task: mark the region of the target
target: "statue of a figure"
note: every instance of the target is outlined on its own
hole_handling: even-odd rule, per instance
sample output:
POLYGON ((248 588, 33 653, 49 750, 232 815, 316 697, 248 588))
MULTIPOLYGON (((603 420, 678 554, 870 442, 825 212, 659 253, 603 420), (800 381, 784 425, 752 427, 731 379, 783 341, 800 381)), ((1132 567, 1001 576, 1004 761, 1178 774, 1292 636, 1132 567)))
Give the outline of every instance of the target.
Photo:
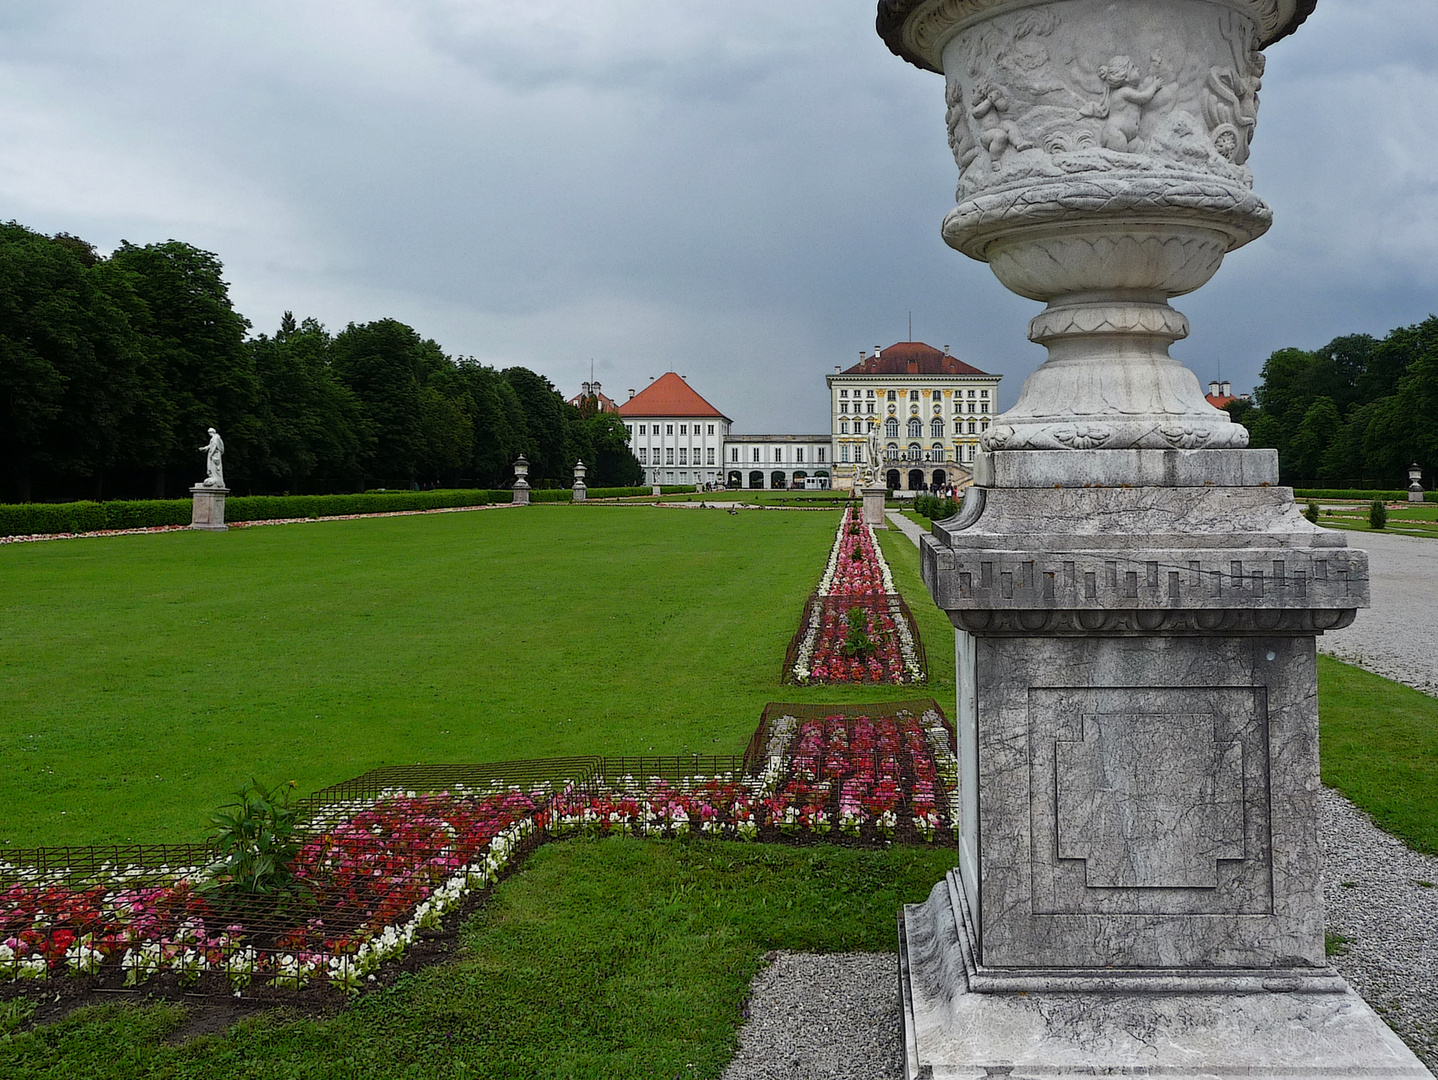
POLYGON ((206 453, 206 464, 207 474, 205 479, 199 486, 207 488, 225 488, 222 466, 222 458, 224 451, 224 444, 215 427, 208 427, 209 441, 206 445, 199 448, 206 453))
POLYGON ((871 422, 869 426, 867 445, 867 483, 870 487, 877 483, 881 473, 880 464, 882 460, 882 449, 879 437, 877 425, 871 422))

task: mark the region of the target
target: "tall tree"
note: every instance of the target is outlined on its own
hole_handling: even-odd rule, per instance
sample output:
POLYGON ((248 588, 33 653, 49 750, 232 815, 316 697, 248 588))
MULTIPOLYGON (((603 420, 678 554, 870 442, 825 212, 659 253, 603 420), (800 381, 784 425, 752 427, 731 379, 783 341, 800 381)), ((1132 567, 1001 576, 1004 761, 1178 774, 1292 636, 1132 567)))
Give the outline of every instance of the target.
POLYGON ((198 469, 198 447, 202 446, 207 426, 220 429, 226 440, 226 476, 233 486, 248 479, 267 458, 266 433, 259 414, 260 390, 251 354, 244 345, 249 322, 233 309, 218 256, 181 242, 173 240, 139 247, 124 241, 110 259, 118 268, 128 271, 135 291, 144 304, 138 326, 145 351, 163 374, 166 395, 174 413, 167 454, 169 468, 183 476, 198 469))

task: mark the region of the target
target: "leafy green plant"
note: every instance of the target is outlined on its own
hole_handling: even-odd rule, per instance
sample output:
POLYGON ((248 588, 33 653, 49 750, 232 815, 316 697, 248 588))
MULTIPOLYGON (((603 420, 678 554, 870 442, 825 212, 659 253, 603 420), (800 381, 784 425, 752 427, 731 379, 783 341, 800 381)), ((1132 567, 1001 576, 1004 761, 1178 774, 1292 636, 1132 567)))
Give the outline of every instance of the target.
POLYGON ((869 635, 869 620, 866 612, 861 607, 851 607, 845 616, 848 628, 842 650, 845 656, 865 660, 876 648, 876 643, 869 635))
POLYGON ((215 830, 212 836, 220 857, 206 869, 199 890, 227 908, 261 906, 276 909, 298 903, 308 896, 308 888, 294 876, 293 865, 302 845, 297 830, 298 810, 291 804, 290 791, 294 783, 267 788, 252 778, 248 785, 236 792, 236 801, 226 804, 208 818, 215 830))
POLYGON ((1346 954, 1353 939, 1340 933, 1332 931, 1325 931, 1325 955, 1330 956, 1340 956, 1346 954))
POLYGON ((1388 517, 1386 506, 1381 499, 1373 499, 1369 509, 1369 525, 1376 530, 1385 529, 1388 517))
POLYGON ((1319 517, 1319 509, 1318 504, 1310 499, 1304 512, 1304 515, 1309 522, 1317 524, 1319 517))

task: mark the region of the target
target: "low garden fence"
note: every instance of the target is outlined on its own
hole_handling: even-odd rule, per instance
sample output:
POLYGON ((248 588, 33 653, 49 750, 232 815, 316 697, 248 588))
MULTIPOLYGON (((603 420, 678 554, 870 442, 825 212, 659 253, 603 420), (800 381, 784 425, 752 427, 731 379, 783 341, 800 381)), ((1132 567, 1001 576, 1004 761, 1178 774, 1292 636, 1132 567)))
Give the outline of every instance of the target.
POLYGON ((195 993, 289 992, 309 986, 356 991, 374 979, 381 966, 425 939, 444 936, 442 919, 463 902, 479 898, 545 840, 578 834, 864 844, 898 842, 953 843, 943 777, 952 777, 950 739, 936 705, 926 702, 847 707, 812 715, 795 706, 765 717, 754 737, 765 746, 765 755, 587 756, 477 764, 380 767, 299 801, 292 874, 264 893, 238 895, 213 888, 220 852, 214 844, 140 844, 11 849, 0 853, 0 986, 12 979, 12 993, 61 975, 88 977, 96 989, 124 990, 158 978, 195 993), (793 752, 769 757, 780 730, 790 730, 793 752))
POLYGON ((914 615, 902 596, 884 593, 855 596, 826 595, 816 592, 807 597, 798 628, 786 648, 781 681, 797 683, 909 683, 925 681, 928 669, 926 653, 914 615), (868 649, 856 650, 849 648, 851 610, 863 611, 868 649))

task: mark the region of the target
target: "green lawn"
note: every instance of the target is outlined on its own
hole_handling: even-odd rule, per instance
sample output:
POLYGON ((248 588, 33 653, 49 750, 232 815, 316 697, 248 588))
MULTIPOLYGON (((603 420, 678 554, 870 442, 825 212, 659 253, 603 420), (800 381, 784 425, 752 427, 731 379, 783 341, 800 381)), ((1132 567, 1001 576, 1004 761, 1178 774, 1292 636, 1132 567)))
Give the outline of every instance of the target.
POLYGON ((0 1042, 0 1075, 9 1078, 347 1078, 577 1078, 718 1077, 732 1054, 746 990, 766 950, 895 950, 895 914, 900 903, 920 901, 952 862, 952 850, 895 848, 884 851, 612 839, 568 841, 540 848, 521 873, 506 881, 462 933, 459 959, 412 975, 327 1020, 267 1015, 243 1021, 223 1033, 172 1045, 165 1040, 185 1023, 185 1009, 174 1005, 101 1007, 0 1042))
POLYGON ((1319 656, 1319 700, 1323 783, 1335 788, 1367 812, 1385 829, 1420 851, 1438 855, 1438 727, 1438 699, 1331 658, 1319 656))
POLYGON ((767 700, 844 701, 913 696, 913 688, 781 687, 779 668, 805 599, 821 573, 840 514, 540 505, 529 508, 253 528, 217 535, 185 532, 0 547, 0 743, 11 750, 0 758, 0 846, 201 838, 203 815, 253 774, 264 781, 295 779, 303 793, 383 764, 488 761, 578 753, 741 753, 767 700))

